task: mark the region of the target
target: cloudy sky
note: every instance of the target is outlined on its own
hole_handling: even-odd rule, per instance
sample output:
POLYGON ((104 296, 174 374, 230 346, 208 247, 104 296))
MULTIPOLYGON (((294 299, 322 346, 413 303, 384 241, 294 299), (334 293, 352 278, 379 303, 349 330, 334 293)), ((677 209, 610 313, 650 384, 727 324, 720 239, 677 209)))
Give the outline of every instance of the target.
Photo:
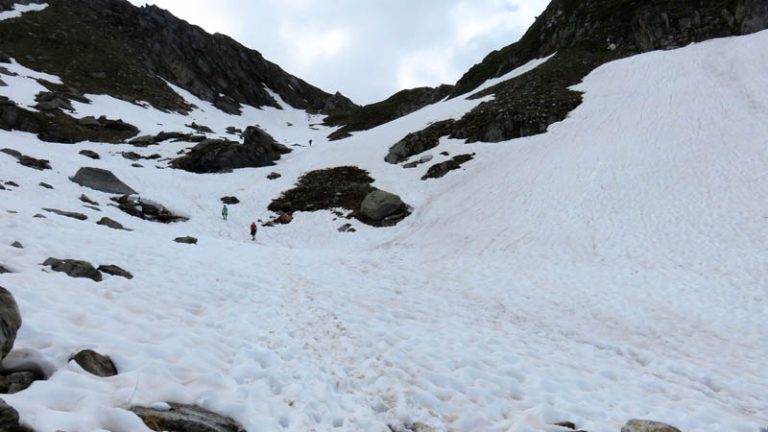
POLYGON ((153 4, 171 11, 176 15, 211 32, 223 33, 256 50, 289 72, 329 92, 340 91, 358 103, 370 103, 383 99, 404 88, 453 83, 470 67, 490 52, 516 41, 546 6, 550 0, 129 0, 136 5, 153 4))

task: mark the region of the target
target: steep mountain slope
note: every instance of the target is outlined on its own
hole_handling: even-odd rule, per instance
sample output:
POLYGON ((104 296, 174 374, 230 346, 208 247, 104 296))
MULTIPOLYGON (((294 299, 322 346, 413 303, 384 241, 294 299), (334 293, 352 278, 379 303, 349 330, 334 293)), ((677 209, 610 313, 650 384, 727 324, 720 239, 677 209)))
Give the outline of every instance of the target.
MULTIPOLYGON (((193 122, 211 127, 210 138, 256 124, 284 144, 314 141, 312 147, 298 145, 276 165, 203 176, 169 168, 169 161, 195 144, 171 140, 145 147, 96 140, 68 145, 46 142, 30 132, 0 130, 0 144, 51 166, 39 171, 0 151, 0 265, 12 272, 0 275, 0 284, 16 296, 24 322, 4 367, 36 363, 50 376, 25 390, 2 398, 20 412, 22 422, 38 431, 150 431, 128 408, 175 402, 196 404, 234 418, 248 431, 564 431, 553 423, 570 421, 583 431, 616 432, 632 417, 665 421, 687 432, 756 432, 768 425, 767 389, 768 327, 768 224, 768 57, 757 55, 768 43, 768 31, 621 59, 595 68, 573 90, 584 98, 569 116, 543 134, 495 144, 440 137, 432 161, 407 170, 384 161, 392 141, 441 121, 459 119, 494 97, 455 96, 339 142, 324 139, 335 129, 319 125, 323 117, 294 108, 270 91, 280 108, 242 106, 240 115, 228 114, 174 84, 169 87, 189 113, 166 112, 106 95, 84 94, 85 101, 72 101, 73 118, 108 116, 135 125, 142 135, 178 130, 193 122), (357 233, 336 230, 349 221, 329 211, 295 213, 291 224, 260 228, 255 242, 249 238, 248 224, 271 217, 268 205, 307 171, 349 165, 367 170, 376 187, 399 192, 415 211, 397 226, 383 229, 352 222, 357 233), (189 221, 165 225, 129 216, 111 203, 114 195, 79 186, 69 179, 83 166, 107 169, 138 192, 143 202, 158 202, 189 221), (50 257, 81 259, 97 265, 118 265, 133 273, 133 280, 105 274, 102 282, 71 278, 40 264, 50 257), (86 347, 112 356, 119 373, 112 378, 93 377, 69 358, 86 347), (475 159, 440 179, 421 181, 429 166, 471 151, 475 159), (223 196, 238 196, 226 222, 219 217, 223 196), (108 216, 132 231, 116 230, 95 222, 108 216), (83 213, 87 220, 61 216, 45 208, 83 213), (198 245, 178 244, 173 239, 192 235, 198 245)), ((12 61, 3 65, 1 95, 31 113, 45 82, 61 81, 12 61)), ((558 57, 544 55, 479 85, 479 93, 539 72, 558 57)))

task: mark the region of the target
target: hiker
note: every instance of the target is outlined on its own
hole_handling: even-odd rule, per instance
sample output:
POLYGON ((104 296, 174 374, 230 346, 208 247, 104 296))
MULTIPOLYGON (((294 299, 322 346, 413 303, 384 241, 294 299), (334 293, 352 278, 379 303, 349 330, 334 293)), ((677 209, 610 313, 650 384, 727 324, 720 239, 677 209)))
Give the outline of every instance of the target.
POLYGON ((250 233, 252 237, 252 240, 255 240, 255 236, 257 232, 257 226, 255 222, 252 222, 251 226, 250 224, 250 233))
POLYGON ((312 144, 312 139, 310 139, 309 141, 309 145, 311 148, 312 144))
POLYGON ((222 209, 222 214, 223 220, 227 220, 228 216, 228 209, 226 205, 227 204, 225 204, 222 209))

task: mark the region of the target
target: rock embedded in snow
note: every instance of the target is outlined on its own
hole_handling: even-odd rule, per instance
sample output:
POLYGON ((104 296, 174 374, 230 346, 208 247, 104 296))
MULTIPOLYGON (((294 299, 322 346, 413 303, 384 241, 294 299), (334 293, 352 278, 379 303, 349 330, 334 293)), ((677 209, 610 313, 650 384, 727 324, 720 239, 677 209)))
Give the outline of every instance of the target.
POLYGON ((32 430, 20 425, 20 420, 19 413, 14 408, 7 404, 4 400, 0 399, 0 431, 7 432, 32 432, 32 430))
POLYGON ((80 150, 79 154, 90 158, 96 160, 100 159, 100 155, 97 153, 93 151, 89 150, 80 150))
POLYGON ((363 216, 374 221, 380 222, 389 217, 398 213, 402 213, 406 211, 406 206, 399 196, 382 190, 374 190, 367 195, 361 204, 360 211, 363 216))
POLYGON ((39 185, 40 186, 44 188, 53 190, 54 188, 53 186, 49 184, 44 182, 40 182, 39 185))
POLYGON ((38 159, 21 153, 15 150, 7 148, 0 150, 0 151, 12 157, 16 158, 19 164, 27 167, 42 171, 43 170, 48 170, 52 169, 49 161, 42 159, 38 159))
POLYGON ((221 200, 224 204, 231 205, 235 205, 240 203, 240 201, 237 197, 231 196, 226 196, 221 198, 221 200))
POLYGON ((121 181, 110 171, 98 168, 86 167, 78 170, 74 177, 71 177, 70 180, 82 186, 106 193, 128 195, 130 195, 138 193, 121 181))
POLYGON ((102 274, 91 264, 85 261, 79 260, 65 259, 49 258, 42 264, 45 266, 50 266, 53 271, 58 272, 63 272, 69 276, 75 278, 87 278, 98 282, 102 281, 102 274))
POLYGON ((82 193, 79 199, 80 201, 91 205, 98 206, 99 204, 91 199, 86 195, 82 193))
POLYGON ((22 249, 24 248, 22 244, 18 241, 14 241, 11 245, 13 247, 18 249, 22 249))
POLYGON ((96 223, 99 225, 106 226, 113 229, 122 230, 126 230, 123 225, 107 217, 104 217, 96 223))
POLYGON ((681 432, 680 430, 670 425, 663 423, 654 421, 634 419, 627 422, 625 426, 622 427, 621 432, 681 432))
POLYGON ((89 349, 81 351, 70 359, 75 361, 78 365, 91 374, 101 377, 111 377, 117 375, 118 373, 117 369, 110 357, 98 353, 89 349))
POLYGON ((165 223, 181 222, 189 220, 187 218, 173 214, 170 210, 160 204, 148 199, 130 195, 125 195, 112 200, 118 203, 118 208, 128 214, 135 217, 154 222, 165 223))
POLYGON ((187 236, 183 237, 179 237, 174 240, 175 242, 183 244, 191 244, 196 245, 198 241, 198 239, 190 236, 187 236))
POLYGON ((87 220, 89 218, 87 216, 81 213, 73 212, 59 210, 57 209, 45 208, 42 210, 62 216, 71 218, 83 221, 87 220))
POLYGON ((25 370, 18 371, 14 371, 10 373, 0 375, 0 394, 14 394, 27 389, 36 381, 45 379, 45 377, 41 371, 25 370))
POLYGON ((461 154, 463 155, 458 155, 447 161, 433 165, 429 168, 427 172, 422 178, 422 180, 441 178, 451 171, 460 169, 463 164, 473 159, 475 154, 461 154))
POLYGON ((22 321, 18 306, 12 294, 6 289, 0 286, 0 360, 4 359, 11 350, 16 338, 17 332, 21 326, 22 321))
POLYGON ((385 158, 385 161, 392 164, 398 163, 412 156, 439 146, 441 136, 449 135, 455 121, 453 120, 445 120, 433 124, 421 131, 410 133, 390 148, 388 154, 385 158))
POLYGON ((225 417, 197 406, 169 403, 170 409, 166 410, 160 410, 143 407, 135 407, 130 410, 140 417, 149 428, 155 431, 213 432, 246 432, 243 428, 231 418, 225 417))
POLYGON ((6 267, 1 264, 0 265, 0 274, 4 274, 11 273, 11 271, 6 267))
POLYGON ((127 279, 133 279, 133 275, 129 272, 116 265, 100 265, 97 270, 103 273, 115 276, 123 277, 127 279))
POLYGON ((267 179, 271 180, 275 180, 283 176, 279 173, 275 172, 271 172, 271 173, 267 175, 267 179))

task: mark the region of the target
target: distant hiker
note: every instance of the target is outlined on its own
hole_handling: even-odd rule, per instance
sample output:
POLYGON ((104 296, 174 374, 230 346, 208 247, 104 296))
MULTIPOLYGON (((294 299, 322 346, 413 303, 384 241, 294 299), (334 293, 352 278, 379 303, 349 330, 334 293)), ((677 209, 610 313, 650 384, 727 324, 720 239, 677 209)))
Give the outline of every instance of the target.
POLYGON ((257 226, 255 222, 253 222, 250 226, 250 233, 252 237, 252 240, 255 240, 255 238, 257 231, 257 226))
POLYGON ((222 214, 223 220, 227 220, 228 216, 228 209, 226 204, 225 204, 222 209, 222 214))
POLYGON ((312 145, 312 141, 310 138, 309 143, 310 148, 312 145))

